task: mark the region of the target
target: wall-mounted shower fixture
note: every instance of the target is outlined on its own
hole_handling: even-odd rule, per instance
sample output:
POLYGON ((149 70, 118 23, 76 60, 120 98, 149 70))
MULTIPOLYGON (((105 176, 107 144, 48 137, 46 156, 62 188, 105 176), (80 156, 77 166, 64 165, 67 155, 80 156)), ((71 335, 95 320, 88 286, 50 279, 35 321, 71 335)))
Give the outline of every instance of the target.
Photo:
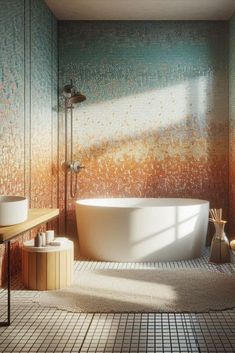
POLYGON ((65 164, 64 162, 66 168, 65 173, 65 196, 66 200, 65 204, 65 213, 67 209, 67 201, 68 179, 68 172, 71 171, 70 176, 70 188, 69 192, 71 197, 74 198, 77 193, 77 176, 80 171, 85 167, 81 165, 79 161, 73 161, 73 110, 77 104, 82 102, 86 100, 86 98, 84 95, 77 91, 71 79, 70 84, 64 85, 62 93, 65 99, 65 164), (69 159, 68 144, 68 122, 70 125, 70 157, 69 159), (70 121, 67 120, 70 116, 70 121), (75 175, 75 181, 74 178, 74 173, 75 175), (68 113, 70 110, 70 114, 68 113))
POLYGON ((86 100, 86 98, 84 95, 77 91, 76 90, 75 86, 73 84, 72 79, 70 83, 70 84, 64 86, 62 92, 64 96, 66 101, 66 105, 67 109, 71 109, 74 108, 74 104, 75 105, 82 102, 86 100))

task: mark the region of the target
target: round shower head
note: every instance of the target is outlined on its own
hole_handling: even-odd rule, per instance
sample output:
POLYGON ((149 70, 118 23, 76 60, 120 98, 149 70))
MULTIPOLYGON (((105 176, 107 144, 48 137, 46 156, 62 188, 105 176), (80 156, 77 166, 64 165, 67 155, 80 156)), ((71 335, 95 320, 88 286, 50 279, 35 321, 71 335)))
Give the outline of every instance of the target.
POLYGON ((70 97, 69 102, 69 103, 73 105, 76 104, 80 103, 86 100, 86 97, 80 93, 78 92, 76 93, 75 93, 70 97))

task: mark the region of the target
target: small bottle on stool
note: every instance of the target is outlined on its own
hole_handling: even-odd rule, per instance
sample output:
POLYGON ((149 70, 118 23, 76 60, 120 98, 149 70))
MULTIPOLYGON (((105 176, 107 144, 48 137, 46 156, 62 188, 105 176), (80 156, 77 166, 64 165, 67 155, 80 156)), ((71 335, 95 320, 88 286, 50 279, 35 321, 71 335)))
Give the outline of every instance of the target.
POLYGON ((37 234, 34 240, 34 246, 37 247, 41 247, 42 245, 42 238, 40 233, 37 233, 37 234))

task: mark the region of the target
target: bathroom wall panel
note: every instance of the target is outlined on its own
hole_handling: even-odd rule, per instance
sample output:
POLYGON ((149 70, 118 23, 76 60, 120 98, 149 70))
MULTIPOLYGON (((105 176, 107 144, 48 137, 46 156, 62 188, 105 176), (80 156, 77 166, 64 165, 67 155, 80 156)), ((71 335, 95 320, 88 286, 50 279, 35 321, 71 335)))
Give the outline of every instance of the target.
MULTIPOLYGON (((0 98, 1 105, 0 114, 0 163, 1 167, 0 174, 0 194, 24 194, 24 155, 25 151, 24 146, 24 6, 23 2, 15 1, 10 1, 1 6, 6 17, 11 18, 11 21, 1 21, 0 30, 1 41, 0 60, 1 69, 0 72, 0 98), (21 179, 21 182, 16 182, 21 179)), ((0 245, 0 264, 5 262, 5 248, 0 245)), ((17 244, 13 244, 14 253, 17 253, 17 244)), ((14 259, 14 265, 18 266, 18 261, 14 259)), ((0 271, 0 282, 1 284, 2 271, 0 271)))
POLYGON ((1 195, 7 192, 15 194, 24 192, 24 182, 19 183, 15 182, 20 179, 24 181, 24 41, 24 7, 22 3, 17 1, 13 1, 5 3, 4 10, 7 16, 11 17, 11 21, 1 21, 1 39, 2 37, 0 56, 1 69, 0 73, 1 77, 1 95, 0 124, 0 156, 1 164, 0 185, 1 195))
POLYGON ((58 136, 59 131, 58 128, 58 71, 58 46, 57 19, 52 15, 52 36, 51 41, 52 39, 51 64, 51 96, 52 100, 51 109, 51 120, 52 128, 51 126, 52 133, 51 137, 52 141, 51 148, 52 156, 51 154, 52 162, 51 169, 52 201, 51 200, 52 207, 58 208, 59 206, 59 158, 58 145, 59 141, 58 136))
POLYGON ((49 9, 43 5, 41 1, 33 1, 31 9, 31 186, 31 203, 32 207, 52 207, 52 201, 52 137, 53 119, 52 112, 52 81, 53 77, 52 66, 52 18, 49 9))
MULTIPOLYGON (((57 22, 42 0, 9 1, 7 2, 0 0, 1 10, 1 23, 0 32, 2 40, 2 45, 0 53, 1 80, 0 85, 1 92, 0 127, 0 194, 6 194, 25 195, 29 197, 30 207, 57 207, 57 181, 55 177, 57 165, 57 69, 57 22)), ((12 273, 18 272, 21 268, 21 248, 22 242, 34 235, 29 232, 17 238, 12 244, 12 273)), ((4 281, 6 276, 6 259, 4 246, 0 246, 0 283, 4 281)))
MULTIPOLYGON (((79 90, 87 96, 87 100, 74 109, 73 143, 74 157, 87 167, 78 176, 78 198, 89 197, 123 197, 127 196, 154 197, 195 197, 209 200, 212 207, 222 207, 227 218, 228 212, 228 41, 228 24, 224 22, 197 22, 105 21, 65 21, 59 23, 59 83, 60 89, 72 79, 79 90)), ((67 206, 68 232, 72 234, 75 228, 74 200, 68 196, 67 206)), ((63 101, 60 103, 60 136, 62 141, 64 134, 64 123, 65 115, 63 101)), ((64 152, 61 145, 60 162, 64 161, 64 152)), ((71 144, 68 136, 68 146, 71 144)), ((63 192, 62 185, 59 192, 63 192)), ((70 181, 68 177, 68 189, 70 181)))

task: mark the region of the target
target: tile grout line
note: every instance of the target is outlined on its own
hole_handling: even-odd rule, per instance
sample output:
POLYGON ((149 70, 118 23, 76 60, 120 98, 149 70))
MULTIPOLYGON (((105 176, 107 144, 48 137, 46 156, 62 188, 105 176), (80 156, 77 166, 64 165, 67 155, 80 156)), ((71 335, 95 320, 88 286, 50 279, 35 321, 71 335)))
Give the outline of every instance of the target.
POLYGON ((78 351, 78 353, 80 353, 82 349, 88 333, 90 329, 92 323, 95 315, 95 313, 93 313, 91 318, 90 321, 90 322, 87 328, 86 332, 84 336, 80 347, 78 351))

